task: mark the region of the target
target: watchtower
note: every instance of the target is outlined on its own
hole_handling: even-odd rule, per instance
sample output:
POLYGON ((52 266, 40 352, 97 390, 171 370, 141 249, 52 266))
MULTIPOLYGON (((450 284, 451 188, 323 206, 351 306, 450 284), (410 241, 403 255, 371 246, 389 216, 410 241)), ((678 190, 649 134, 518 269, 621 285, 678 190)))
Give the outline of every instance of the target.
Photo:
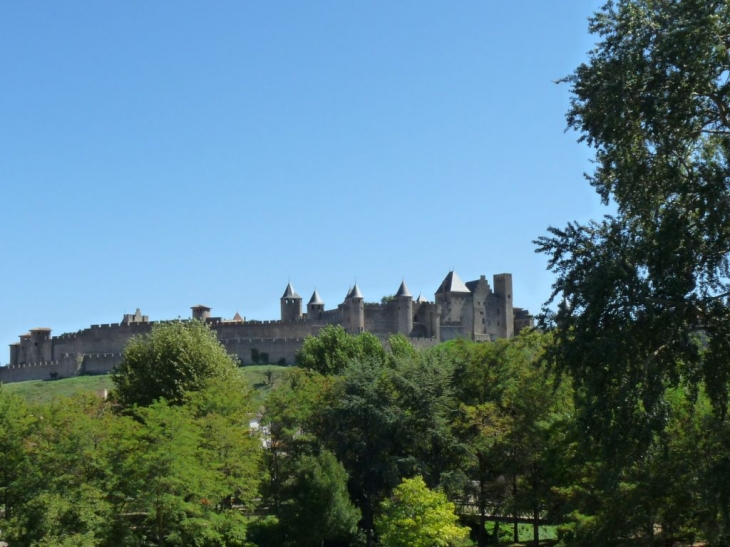
POLYGON ((289 282, 284 293, 280 300, 281 300, 281 321, 287 321, 302 318, 302 300, 301 296, 297 294, 289 282))
POLYGON ((506 273, 493 275, 495 299, 497 303, 496 318, 497 316, 497 336, 500 338, 511 338, 514 334, 514 316, 512 296, 512 274, 506 273))
POLYGON ((348 314, 349 320, 347 326, 350 333, 359 333, 364 331, 365 324, 364 317, 364 298, 356 283, 348 294, 345 300, 345 304, 348 314))
POLYGON ((203 321, 207 320, 210 316, 211 308, 203 305, 198 305, 191 307, 192 313, 192 318, 198 320, 203 321))
POLYGON ((441 307, 441 339, 445 341, 451 338, 458 337, 473 338, 473 331, 474 314, 471 292, 454 270, 450 271, 435 293, 436 305, 441 307))
POLYGON ((410 336, 413 330, 413 299, 406 285, 404 280, 403 280, 395 296, 398 308, 398 332, 406 336, 410 336))
POLYGON ((26 355, 28 362, 47 362, 52 360, 52 353, 51 332, 50 328, 40 328, 30 329, 30 336, 28 340, 28 347, 26 355))
POLYGON ((324 309, 325 304, 316 290, 315 289, 307 305, 307 319, 312 320, 319 319, 324 309))

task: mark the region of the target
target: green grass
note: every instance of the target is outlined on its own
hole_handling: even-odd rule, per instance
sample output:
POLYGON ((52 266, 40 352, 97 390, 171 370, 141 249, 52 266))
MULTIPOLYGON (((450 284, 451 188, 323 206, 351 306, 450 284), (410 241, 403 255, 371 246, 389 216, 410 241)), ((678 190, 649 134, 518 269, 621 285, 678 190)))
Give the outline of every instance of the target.
MULTIPOLYGON (((518 534, 519 538, 518 543, 527 543, 532 542, 533 536, 533 525, 525 523, 518 523, 518 534)), ((513 524, 502 522, 500 525, 500 543, 513 544, 513 524)), ((557 540, 557 527, 550 525, 541 525, 539 528, 539 536, 540 540, 557 540)), ((493 533, 494 523, 489 521, 486 526, 489 533, 493 533)))
MULTIPOLYGON (((93 376, 81 376, 72 378, 55 380, 39 380, 4 384, 3 389, 10 393, 14 393, 23 397, 30 403, 47 403, 54 399, 62 397, 70 397, 76 394, 90 392, 99 392, 105 389, 111 390, 113 386, 110 375, 97 375, 93 376)), ((257 407, 262 406, 271 390, 282 376, 287 367, 274 365, 243 366, 240 370, 245 378, 249 381, 254 389, 254 402, 257 407), (270 370, 270 378, 267 374, 270 370)))
POLYGON ((106 389, 110 391, 113 386, 110 375, 98 375, 94 376, 81 376, 72 378, 55 380, 37 380, 4 384, 3 389, 10 393, 14 393, 23 397, 30 403, 45 403, 59 397, 70 397, 78 393, 95 392, 106 389))
POLYGON ((261 407, 265 402, 268 395, 272 389, 277 383, 289 367, 276 365, 253 365, 240 368, 245 378, 246 377, 254 389, 254 403, 256 407, 261 407))

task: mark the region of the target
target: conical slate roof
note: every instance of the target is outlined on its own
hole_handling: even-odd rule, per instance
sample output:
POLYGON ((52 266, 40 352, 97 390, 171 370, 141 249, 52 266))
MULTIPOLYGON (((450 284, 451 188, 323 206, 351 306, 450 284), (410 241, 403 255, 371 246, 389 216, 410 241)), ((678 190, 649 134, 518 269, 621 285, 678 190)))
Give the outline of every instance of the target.
POLYGON ((436 292, 437 294, 450 292, 457 293, 471 293, 463 282, 458 276, 455 271, 450 271, 436 292))
POLYGON ((398 297, 410 297, 412 296, 409 291, 404 281, 403 280, 395 296, 398 297))
POLYGON ((416 303, 422 303, 427 302, 427 301, 420 293, 416 300, 416 303))
POLYGON ((359 288, 356 283, 353 287, 348 294, 346 298, 363 298, 363 296, 359 288))
POLYGON ((296 293, 293 288, 290 282, 288 284, 282 297, 282 298, 286 298, 301 299, 301 296, 296 293))
POLYGON ((243 319, 237 311, 232 320, 232 321, 241 322, 243 322, 243 319))
POLYGON ((320 296, 316 290, 315 289, 308 303, 309 304, 324 304, 320 296))

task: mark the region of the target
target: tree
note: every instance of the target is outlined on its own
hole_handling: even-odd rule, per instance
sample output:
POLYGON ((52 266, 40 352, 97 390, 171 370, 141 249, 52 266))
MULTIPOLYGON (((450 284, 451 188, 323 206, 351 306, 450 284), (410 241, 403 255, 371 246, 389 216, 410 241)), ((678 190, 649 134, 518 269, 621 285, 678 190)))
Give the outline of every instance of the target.
POLYGON ((322 374, 339 374, 350 361, 356 360, 383 359, 385 351, 377 338, 368 332, 364 332, 357 335, 348 334, 341 326, 328 325, 322 329, 316 337, 307 336, 302 347, 296 354, 296 364, 301 367, 316 371, 322 374))
POLYGON ((28 456, 24 446, 24 442, 30 434, 35 420, 22 399, 10 393, 0 384, 0 530, 6 527, 2 522, 13 517, 16 507, 23 498, 22 480, 28 471, 28 456))
POLYGON ((265 409, 262 419, 262 424, 268 431, 269 436, 265 457, 270 479, 263 493, 273 506, 277 515, 281 515, 281 506, 285 495, 283 491, 285 484, 294 473, 293 466, 300 456, 318 453, 320 442, 315 433, 320 429, 317 424, 321 419, 323 412, 334 402, 331 396, 333 379, 309 370, 294 368, 286 372, 266 400, 265 409))
POLYGON ((244 547, 245 543, 247 520, 233 504, 234 499, 245 508, 251 508, 258 494, 260 441, 248 433, 246 413, 224 385, 213 385, 200 392, 193 393, 188 404, 172 406, 164 398, 147 407, 136 407, 132 416, 119 416, 115 448, 119 453, 113 460, 114 474, 118 478, 115 493, 125 500, 125 509, 129 517, 125 531, 138 544, 167 546, 182 545, 244 547))
POLYGON ((92 395, 88 394, 70 399, 61 399, 49 404, 32 408, 35 419, 23 438, 25 468, 16 483, 16 488, 22 495, 14 506, 6 530, 10 544, 21 546, 40 545, 63 546, 79 545, 84 547, 105 544, 114 528, 115 503, 107 493, 114 490, 112 472, 106 456, 114 417, 103 401, 92 395))
MULTIPOLYGON (((580 529, 589 533, 579 541, 596 545, 646 537, 650 543, 659 518, 670 528, 686 518, 655 510, 658 504, 677 509, 680 492, 660 487, 650 477, 663 457, 681 449, 664 439, 678 407, 667 399, 674 390, 691 404, 706 392, 714 409, 714 429, 722 431, 727 420, 730 368, 730 4, 727 0, 611 0, 590 20, 590 30, 599 38, 587 61, 565 80, 574 94, 567 117, 569 127, 578 131, 581 139, 595 150, 596 169, 587 177, 605 203, 615 206, 616 214, 585 225, 571 223, 537 240, 538 251, 549 255, 549 267, 557 276, 550 301, 557 309, 546 309, 544 326, 555 329, 555 338, 546 355, 554 367, 572 377, 582 441, 582 482, 591 488, 573 487, 580 529), (593 442, 600 450, 584 450, 593 442)), ((730 525, 730 499, 709 489, 697 489, 696 514, 705 513, 705 536, 725 543, 730 525)), ((728 477, 727 454, 708 449, 707 473, 715 473, 714 485, 728 477)))
POLYGON ((233 380, 237 377, 236 363, 219 342, 215 334, 202 322, 194 320, 185 322, 179 321, 155 324, 149 334, 133 337, 126 346, 122 360, 113 372, 112 377, 115 387, 115 397, 125 406, 139 405, 146 406, 163 397, 172 404, 182 404, 186 392, 203 389, 211 378, 220 378, 233 380))
MULTIPOLYGON (((535 331, 527 331, 510 340, 500 340, 486 345, 459 340, 450 342, 437 349, 445 362, 451 362, 455 369, 455 391, 460 404, 454 428, 465 449, 465 458, 458 468, 465 476, 464 494, 476 504, 481 521, 476 533, 479 547, 486 544, 485 529, 488 513, 517 514, 527 513, 533 515, 533 539, 537 542, 540 516, 548 507, 551 478, 546 462, 554 427, 570 417, 570 394, 567 385, 556 383, 555 377, 539 366, 540 358, 551 337, 535 331)), ((513 533, 517 542, 517 523, 515 519, 513 533)), ((496 524, 495 535, 500 532, 496 524)))
POLYGON ((362 512, 362 526, 367 536, 367 544, 371 545, 374 514, 380 501, 387 497, 404 476, 422 475, 431 486, 439 484, 443 474, 452 468, 458 460, 456 442, 451 432, 450 421, 455 406, 451 386, 451 371, 432 359, 398 360, 384 359, 361 362, 351 362, 336 380, 332 390, 330 406, 324 408, 317 433, 320 441, 338 457, 350 475, 349 485, 352 499, 362 512))
POLYGON ((408 359, 406 358, 417 359, 418 353, 409 339, 402 334, 398 334, 392 334, 388 336, 388 342, 389 354, 395 359, 399 358, 408 359))
POLYGON ((322 545, 325 540, 346 539, 355 532, 361 513, 351 502, 347 490, 347 472, 331 452, 325 451, 317 455, 303 455, 294 463, 292 473, 285 487, 285 502, 280 519, 282 530, 290 545, 305 547, 322 545))
POLYGON ((586 431, 605 448, 621 447, 616 464, 632 462, 665 423, 664 391, 683 379, 696 388, 703 383, 721 416, 727 412, 730 356, 730 126, 730 3, 726 0, 611 0, 591 19, 590 29, 599 39, 588 60, 566 79, 574 95, 567 117, 569 126, 581 133, 580 139, 595 149, 596 169, 588 178, 605 203, 615 204, 617 215, 584 226, 573 222, 564 229, 550 228, 551 235, 537 239, 538 251, 549 255, 549 266, 557 275, 550 301, 558 302, 557 311, 549 313, 545 324, 559 328, 550 356, 553 363, 573 376, 586 431))
POLYGON ((448 501, 445 494, 429 490, 421 477, 418 476, 412 479, 406 479, 395 489, 391 498, 383 501, 380 506, 380 513, 376 519, 375 524, 381 543, 386 547, 445 547, 456 544, 468 535, 468 529, 457 525, 458 518, 454 513, 454 504, 448 501))

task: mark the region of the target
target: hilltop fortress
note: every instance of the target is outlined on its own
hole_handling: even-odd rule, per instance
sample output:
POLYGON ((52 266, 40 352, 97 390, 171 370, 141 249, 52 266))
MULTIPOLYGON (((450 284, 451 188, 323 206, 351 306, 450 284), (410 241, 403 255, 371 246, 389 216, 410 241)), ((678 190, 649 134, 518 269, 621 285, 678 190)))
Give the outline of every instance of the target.
MULTIPOLYGON (((357 284, 349 290, 343 302, 334 309, 326 310, 325 304, 315 289, 303 312, 303 300, 289 282, 281 299, 281 320, 264 321, 246 320, 237 313, 231 320, 211 316, 211 308, 201 305, 192 306, 192 318, 205 321, 216 334, 222 345, 243 364, 258 362, 293 364, 295 354, 307 336, 317 334, 325 325, 340 325, 351 333, 370 332, 384 342, 390 334, 399 333, 407 336, 416 347, 427 347, 440 342, 460 337, 477 341, 492 341, 499 338, 510 338, 523 328, 532 326, 533 319, 527 310, 513 307, 512 276, 506 273, 494 275, 492 287, 483 275, 477 280, 465 283, 451 270, 435 292, 435 301, 428 301, 420 296, 414 299, 403 281, 394 296, 385 298, 379 303, 366 303, 357 284)), ((135 314, 125 314, 119 324, 93 325, 77 332, 51 336, 50 328, 36 328, 20 336, 20 341, 10 345, 10 364, 0 368, 0 382, 14 382, 35 379, 48 379, 109 372, 121 359, 125 345, 132 336, 149 333, 154 323, 138 309, 135 314)))

